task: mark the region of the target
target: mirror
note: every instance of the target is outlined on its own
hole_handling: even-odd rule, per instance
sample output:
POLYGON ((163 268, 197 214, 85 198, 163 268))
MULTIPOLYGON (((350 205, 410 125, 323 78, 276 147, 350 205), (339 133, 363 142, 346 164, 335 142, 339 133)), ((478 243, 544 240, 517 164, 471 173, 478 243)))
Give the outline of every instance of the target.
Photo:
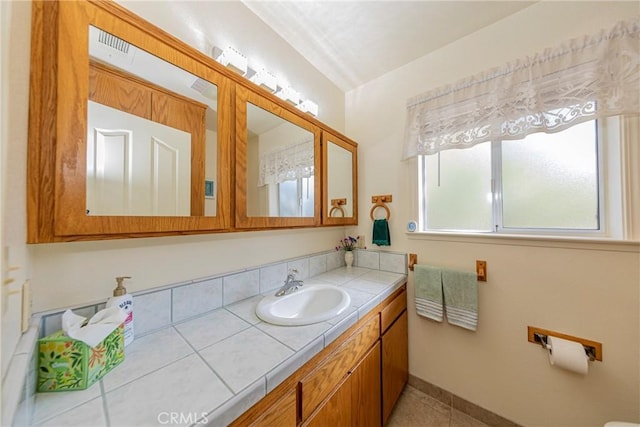
POLYGON ((217 86, 145 51, 133 44, 95 26, 89 26, 89 85, 87 125, 86 215, 119 216, 185 216, 216 215, 217 134, 217 86))
POLYGON ((243 228, 310 226, 319 224, 320 212, 320 156, 320 129, 309 121, 286 109, 264 96, 245 88, 236 86, 236 227, 243 228))
POLYGON ((215 60, 133 14, 116 2, 96 0, 74 2, 33 0, 32 15, 27 198, 28 243, 37 243, 210 233, 228 231, 357 223, 356 143, 345 138, 330 139, 351 154, 352 166, 351 184, 343 179, 327 182, 327 162, 348 163, 349 154, 328 154, 327 143, 321 144, 322 123, 218 64, 215 60), (346 217, 327 218, 329 186, 332 194, 346 202, 346 217), (278 158, 294 164, 281 168, 278 158))
POLYGON ((213 232, 231 229, 231 131, 232 127, 231 80, 214 60, 136 16, 114 2, 36 2, 32 14, 32 60, 30 100, 28 206, 28 243, 139 237, 213 232))
POLYGON ((357 224, 357 192, 356 188, 357 174, 357 147, 356 143, 324 131, 323 136, 323 155, 325 160, 323 164, 323 189, 325 196, 323 207, 323 224, 357 224))
POLYGON ((247 216, 262 217, 314 217, 314 134, 310 131, 294 124, 256 105, 249 103, 247 107, 247 216))

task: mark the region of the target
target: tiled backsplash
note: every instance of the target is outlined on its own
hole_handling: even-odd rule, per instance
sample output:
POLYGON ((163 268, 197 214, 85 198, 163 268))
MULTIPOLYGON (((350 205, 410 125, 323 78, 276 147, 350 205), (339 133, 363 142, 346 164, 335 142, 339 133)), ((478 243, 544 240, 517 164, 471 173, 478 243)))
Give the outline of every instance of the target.
MULTIPOLYGON (((345 265, 343 253, 334 250, 279 262, 174 284, 131 294, 134 298, 134 330, 136 338, 148 333, 198 316, 221 307, 261 294, 277 290, 283 283, 290 269, 297 269, 297 278, 303 280, 345 265)), ((406 274, 407 266, 406 255, 401 253, 372 251, 368 250, 355 250, 354 266, 406 274)), ((60 329, 62 311, 51 313, 44 313, 42 317, 42 326, 40 336, 46 336, 60 329)), ((75 313, 86 317, 90 317, 105 306, 101 303, 72 309, 75 313)))
MULTIPOLYGON (((335 269, 345 265, 343 252, 331 251, 310 255, 233 272, 206 277, 134 293, 135 338, 139 338, 148 333, 197 317, 221 307, 254 296, 274 291, 283 284, 289 269, 293 268, 299 271, 296 277, 303 280, 335 269)), ((3 384, 3 388, 20 391, 12 405, 19 403, 15 409, 3 413, 3 421, 10 425, 28 425, 31 419, 35 390, 37 353, 35 349, 37 338, 49 335, 61 329, 61 317, 64 310, 34 314, 29 332, 22 336, 17 350, 12 359, 11 370, 12 374, 3 384)), ((403 274, 407 274, 407 265, 406 254, 401 253, 355 250, 354 266, 403 274)), ((105 307, 105 302, 83 306, 71 307, 75 313, 89 318, 105 307)))

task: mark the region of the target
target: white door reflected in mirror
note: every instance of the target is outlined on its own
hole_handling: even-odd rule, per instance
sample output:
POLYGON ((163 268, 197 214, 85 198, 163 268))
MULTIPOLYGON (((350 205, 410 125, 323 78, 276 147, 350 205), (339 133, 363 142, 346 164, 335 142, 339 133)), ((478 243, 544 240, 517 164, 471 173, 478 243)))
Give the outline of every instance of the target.
POLYGON ((126 113, 110 107, 89 101, 88 106, 87 165, 87 215, 152 216, 190 216, 191 137, 189 133, 126 113))

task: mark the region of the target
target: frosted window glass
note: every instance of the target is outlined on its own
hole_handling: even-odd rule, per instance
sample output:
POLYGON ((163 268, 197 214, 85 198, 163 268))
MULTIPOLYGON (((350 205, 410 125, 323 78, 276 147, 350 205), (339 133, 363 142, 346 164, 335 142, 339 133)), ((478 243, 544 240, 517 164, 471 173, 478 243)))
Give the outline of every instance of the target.
POLYGON ((298 216, 298 194, 297 187, 298 183, 295 179, 290 181, 285 181, 278 184, 279 188, 279 216, 284 217, 293 217, 298 216))
POLYGON ((308 178, 300 178, 296 180, 285 181, 279 184, 279 215, 276 216, 287 217, 300 217, 298 216, 310 217, 314 216, 314 177, 308 178))
POLYGON ((598 229, 598 189, 596 127, 593 120, 554 134, 537 133, 517 141, 503 141, 502 146, 502 166, 503 228, 555 228, 578 229, 598 229))
POLYGON ((447 150, 440 152, 440 164, 438 168, 438 154, 425 156, 426 219, 427 229, 440 230, 463 230, 486 231, 491 230, 492 211, 491 200, 491 143, 485 143, 463 150, 447 150))

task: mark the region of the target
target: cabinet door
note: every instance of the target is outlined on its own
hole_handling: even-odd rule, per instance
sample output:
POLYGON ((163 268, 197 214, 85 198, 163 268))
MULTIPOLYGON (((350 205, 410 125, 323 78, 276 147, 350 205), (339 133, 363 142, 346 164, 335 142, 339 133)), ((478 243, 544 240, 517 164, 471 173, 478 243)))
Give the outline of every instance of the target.
POLYGON ((348 375, 345 379, 334 391, 302 425, 305 427, 351 427, 351 410, 352 388, 352 377, 348 375))
POLYGON ((296 390, 294 389, 275 404, 266 410, 262 416, 254 422, 250 424, 253 427, 295 427, 297 423, 296 390))
POLYGON ((297 391, 294 387, 284 395, 277 398, 271 399, 271 394, 264 398, 230 424, 230 427, 295 427, 297 424, 297 391))
POLYGON ((379 316, 374 316, 362 326, 339 348, 317 368, 300 381, 301 411, 302 420, 305 420, 343 379, 379 338, 379 316))
POLYGON ((351 425, 355 427, 372 427, 381 425, 381 349, 379 341, 375 345, 351 373, 351 425))
POLYGON ((408 379, 408 337, 407 314, 406 309, 382 337, 382 386, 383 424, 386 422, 408 379))

